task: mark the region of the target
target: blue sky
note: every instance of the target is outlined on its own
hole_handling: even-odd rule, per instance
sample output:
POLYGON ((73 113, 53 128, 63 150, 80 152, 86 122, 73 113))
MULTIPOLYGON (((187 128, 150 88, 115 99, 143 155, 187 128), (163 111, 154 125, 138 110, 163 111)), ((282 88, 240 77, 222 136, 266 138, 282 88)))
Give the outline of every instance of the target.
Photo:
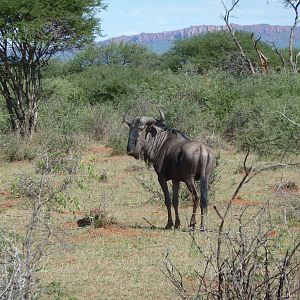
MULTIPOLYGON (((185 28, 190 26, 206 24, 207 25, 215 25, 224 24, 220 16, 225 11, 220 0, 123 0, 103 0, 108 6, 107 11, 102 11, 99 15, 101 19, 102 34, 106 36, 98 39, 102 40, 121 35, 131 35, 143 32, 159 32, 185 28)), ((272 0, 241 0, 238 8, 234 10, 234 18, 230 18, 232 23, 245 24, 251 24, 266 23, 276 25, 290 25, 294 19, 293 11, 284 8, 280 1, 272 0)), ((230 0, 224 0, 225 3, 231 3, 230 0)))

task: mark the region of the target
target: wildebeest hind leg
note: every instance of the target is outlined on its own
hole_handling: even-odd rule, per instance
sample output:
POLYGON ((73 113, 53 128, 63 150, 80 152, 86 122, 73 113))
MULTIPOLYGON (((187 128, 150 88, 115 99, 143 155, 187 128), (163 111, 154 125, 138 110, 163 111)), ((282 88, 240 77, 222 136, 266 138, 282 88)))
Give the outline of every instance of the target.
POLYGON ((197 209, 199 202, 199 198, 197 194, 196 187, 195 189, 195 184, 193 179, 191 179, 186 181, 187 188, 188 188, 192 195, 193 201, 193 212, 190 221, 190 228, 193 229, 194 229, 196 222, 196 215, 197 209))
POLYGON ((163 192, 165 199, 165 204, 167 209, 168 215, 168 221, 166 227, 165 225, 165 229, 170 229, 172 228, 174 224, 173 223, 171 209, 171 201, 167 184, 166 180, 164 178, 160 178, 159 176, 158 180, 160 184, 163 191, 163 192))
POLYGON ((175 213, 175 223, 174 228, 176 228, 176 229, 180 227, 180 221, 178 207, 178 198, 180 182, 178 181, 172 181, 173 186, 173 197, 172 201, 175 213))

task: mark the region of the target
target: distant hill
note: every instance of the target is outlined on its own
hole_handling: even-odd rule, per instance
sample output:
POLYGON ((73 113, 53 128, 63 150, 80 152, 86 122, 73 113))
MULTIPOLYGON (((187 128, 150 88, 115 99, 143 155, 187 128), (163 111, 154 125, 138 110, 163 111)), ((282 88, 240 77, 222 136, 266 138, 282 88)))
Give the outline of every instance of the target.
MULTIPOLYGON (((136 35, 115 37, 100 43, 117 42, 124 41, 132 43, 137 43, 148 46, 154 51, 158 53, 162 53, 170 49, 176 40, 184 39, 203 34, 216 31, 227 30, 226 26, 216 25, 202 25, 198 26, 192 26, 188 28, 170 31, 166 31, 158 33, 141 33, 136 35)), ((274 42, 278 48, 283 48, 288 46, 289 38, 290 26, 284 26, 263 24, 247 25, 241 25, 233 24, 235 30, 240 31, 253 32, 256 36, 260 36, 265 41, 270 41, 274 42)), ((295 33, 295 47, 300 48, 300 28, 297 26, 295 33)))

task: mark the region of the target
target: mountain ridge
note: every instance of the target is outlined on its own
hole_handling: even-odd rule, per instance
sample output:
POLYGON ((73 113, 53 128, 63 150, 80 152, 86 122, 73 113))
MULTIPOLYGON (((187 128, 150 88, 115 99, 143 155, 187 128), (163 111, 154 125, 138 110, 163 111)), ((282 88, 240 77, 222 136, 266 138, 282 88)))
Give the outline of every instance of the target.
MULTIPOLYGON (((176 40, 184 39, 211 32, 226 30, 228 29, 225 25, 199 25, 186 28, 175 30, 152 33, 143 32, 135 35, 124 35, 111 38, 102 42, 105 43, 115 42, 117 43, 122 41, 132 43, 136 43, 148 46, 157 52, 163 52, 172 46, 176 40), (161 43, 161 51, 152 48, 158 47, 161 43), (165 46, 165 50, 163 46, 165 46)), ((251 25, 246 25, 232 24, 233 28, 237 31, 253 32, 257 36, 262 38, 262 40, 267 41, 274 42, 277 47, 280 48, 288 47, 290 30, 291 26, 285 25, 255 24, 251 25)), ((300 29, 298 26, 295 31, 295 47, 300 48, 300 29)))

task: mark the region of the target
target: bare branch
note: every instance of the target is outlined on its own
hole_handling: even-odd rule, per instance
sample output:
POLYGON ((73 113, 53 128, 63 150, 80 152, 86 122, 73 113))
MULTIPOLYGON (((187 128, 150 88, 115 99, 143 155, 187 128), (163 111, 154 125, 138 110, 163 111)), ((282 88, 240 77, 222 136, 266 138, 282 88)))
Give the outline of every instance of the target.
POLYGON ((264 54, 259 50, 257 45, 260 40, 261 40, 261 35, 259 38, 255 39, 254 37, 254 33, 252 33, 251 36, 252 42, 253 40, 253 45, 256 51, 260 64, 261 69, 261 73, 264 74, 268 72, 268 64, 267 60, 268 60, 264 54))
POLYGON ((223 0, 222 3, 225 10, 225 15, 222 16, 228 29, 233 41, 239 50, 240 53, 247 63, 251 72, 251 74, 255 74, 255 70, 253 65, 251 61, 247 56, 244 51, 241 45, 235 35, 235 32, 232 26, 229 21, 230 17, 230 15, 236 6, 238 6, 238 4, 240 0, 235 0, 233 1, 232 2, 232 6, 228 9, 225 4, 223 0))
POLYGON ((286 62, 284 57, 282 53, 283 52, 279 50, 276 45, 274 41, 265 41, 268 43, 272 45, 275 50, 276 54, 279 56, 282 63, 283 70, 284 69, 286 68, 286 62))
POLYGON ((188 299, 189 297, 187 291, 184 287, 183 281, 183 277, 180 271, 172 262, 169 257, 169 253, 168 252, 165 256, 166 261, 165 266, 165 270, 161 269, 161 271, 170 281, 177 289, 178 292, 182 299, 188 299))
POLYGON ((151 229, 156 229, 156 226, 151 223, 144 217, 142 218, 149 224, 151 229))
POLYGON ((190 233, 193 245, 197 249, 200 256, 204 261, 202 271, 195 271, 199 280, 195 296, 190 294, 188 289, 183 285, 184 275, 173 263, 169 264, 167 276, 172 283, 177 289, 182 299, 264 299, 268 300, 277 299, 288 299, 297 298, 299 288, 298 277, 300 263, 298 254, 300 247, 300 239, 292 241, 292 248, 280 253, 274 252, 274 247, 280 240, 273 237, 274 227, 270 215, 270 206, 268 201, 261 207, 254 211, 248 207, 235 210, 233 216, 229 218, 233 200, 238 194, 242 187, 262 171, 285 166, 296 167, 300 164, 282 164, 270 163, 255 167, 247 167, 250 150, 248 150, 244 158, 243 165, 245 174, 233 194, 223 213, 214 205, 214 209, 220 219, 218 230, 205 233, 205 243, 202 236, 200 244, 195 232, 190 233), (230 222, 230 226, 225 230, 225 224, 230 222))
POLYGON ((291 70, 295 73, 299 72, 298 71, 297 59, 300 54, 298 53, 295 57, 293 52, 294 48, 294 36, 295 30, 300 20, 299 19, 299 13, 298 11, 300 3, 300 0, 295 1, 287 0, 285 1, 283 1, 287 7, 291 7, 294 11, 295 16, 294 17, 294 21, 292 25, 290 30, 289 43, 289 61, 291 68, 291 70))
POLYGON ((280 114, 282 116, 291 123, 299 127, 300 127, 300 124, 296 122, 290 118, 285 114, 285 112, 276 111, 276 113, 280 114))

